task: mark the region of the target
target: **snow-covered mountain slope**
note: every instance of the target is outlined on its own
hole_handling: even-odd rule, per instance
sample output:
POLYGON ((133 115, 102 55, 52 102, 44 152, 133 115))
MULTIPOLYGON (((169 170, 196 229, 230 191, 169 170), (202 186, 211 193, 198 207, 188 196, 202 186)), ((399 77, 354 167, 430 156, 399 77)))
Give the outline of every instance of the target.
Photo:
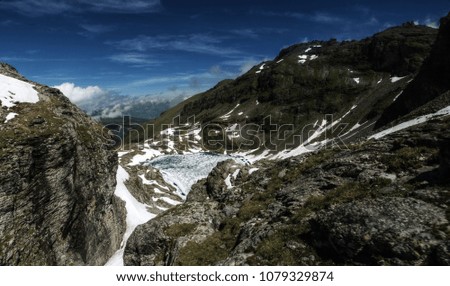
MULTIPOLYGON (((162 116, 151 122, 154 126, 146 133, 151 139, 159 140, 160 131, 169 128, 181 130, 184 124, 201 126, 200 138, 199 142, 202 149, 217 152, 246 153, 258 158, 270 156, 280 158, 294 155, 303 153, 304 149, 316 150, 317 146, 328 142, 339 135, 346 134, 344 142, 349 142, 368 135, 373 131, 375 123, 387 107, 391 105, 414 77, 423 61, 430 51, 436 36, 436 30, 411 24, 407 24, 392 28, 360 41, 316 41, 295 45, 282 50, 276 58, 257 65, 245 74, 234 80, 226 80, 204 93, 194 96, 163 113, 162 116)), ((135 131, 129 137, 136 140, 146 140, 141 133, 137 139, 135 131)), ((178 145, 179 150, 189 149, 178 145)))

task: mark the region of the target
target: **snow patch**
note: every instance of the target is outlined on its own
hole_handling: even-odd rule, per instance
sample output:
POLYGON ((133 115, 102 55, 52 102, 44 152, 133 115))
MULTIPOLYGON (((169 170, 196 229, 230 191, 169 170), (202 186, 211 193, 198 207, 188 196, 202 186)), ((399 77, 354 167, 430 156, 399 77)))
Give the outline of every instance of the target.
MULTIPOLYGON (((166 186, 161 185, 158 181, 154 180, 149 180, 145 178, 145 175, 140 175, 137 177, 141 178, 143 186, 144 185, 155 185, 159 187, 168 191, 170 191, 170 189, 166 186)), ((156 187, 155 190, 157 189, 156 187)))
POLYGON ((162 155, 163 154, 159 151, 152 148, 145 148, 145 149, 141 151, 145 153, 143 154, 139 154, 134 156, 131 161, 128 165, 131 166, 136 166, 146 162, 146 161, 150 160, 155 157, 162 155))
POLYGON ((394 99, 393 100, 394 103, 398 98, 403 92, 404 91, 400 91, 400 93, 396 95, 394 99))
POLYGON ((151 213, 147 211, 147 205, 138 202, 128 190, 125 184, 125 182, 129 179, 129 175, 123 167, 119 165, 116 176, 117 182, 116 189, 114 194, 125 202, 125 207, 127 212, 126 219, 126 229, 120 249, 112 256, 106 264, 106 266, 123 266, 123 256, 127 240, 131 235, 137 226, 141 224, 145 223, 157 215, 151 213))
POLYGON ((162 200, 171 205, 177 205, 182 203, 179 201, 174 200, 167 197, 161 197, 162 200))
POLYGON ((303 144, 291 150, 286 150, 276 155, 273 159, 285 159, 291 157, 297 156, 302 154, 311 152, 316 150, 318 148, 316 148, 310 145, 307 149, 303 144))
POLYGON ((283 61, 285 60, 283 59, 281 59, 276 62, 278 64, 282 62, 283 61))
POLYGON ((359 122, 354 125, 348 132, 351 132, 357 129, 361 126, 367 123, 368 121, 363 122, 365 123, 359 124, 359 122))
POLYGON ((259 68, 258 72, 257 70, 256 73, 256 74, 260 73, 264 68, 265 64, 264 62, 259 68))
POLYGON ((360 78, 353 78, 353 79, 358 85, 360 82, 360 78))
POLYGON ((232 176, 234 180, 235 178, 235 181, 240 171, 240 169, 237 169, 233 172, 232 176))
POLYGON ((240 104, 237 104, 234 108, 224 115, 220 117, 220 119, 224 119, 224 120, 228 119, 235 110, 236 108, 240 106, 240 104))
POLYGON ((343 115, 338 121, 339 122, 345 117, 354 109, 358 106, 357 105, 353 105, 348 112, 343 115))
MULTIPOLYGON (((327 120, 323 119, 321 124, 307 140, 299 146, 295 148, 290 150, 286 150, 275 155, 270 159, 285 159, 291 157, 297 156, 302 154, 311 152, 317 150, 322 146, 326 144, 329 141, 326 139, 321 142, 317 142, 312 144, 310 144, 311 141, 317 138, 324 132, 331 129, 350 113, 354 109, 358 106, 354 104, 342 117, 338 119, 333 121, 332 123, 327 126, 327 120)), ((316 122, 315 126, 318 123, 316 122)))
POLYGON ((6 120, 3 122, 6 123, 14 118, 16 118, 14 117, 18 115, 19 114, 12 112, 11 112, 6 116, 6 120))
POLYGON ((119 158, 120 158, 125 155, 129 153, 131 151, 121 151, 117 153, 119 158))
POLYGON ((398 131, 417 125, 425 122, 435 117, 439 117, 446 116, 450 114, 450 106, 447 106, 447 107, 440 110, 434 113, 417 117, 417 118, 401 123, 391 128, 389 128, 373 135, 368 138, 369 139, 379 139, 385 136, 398 131))
POLYGON ((34 89, 32 84, 10 77, 0 74, 0 99, 2 107, 10 108, 16 105, 16 103, 36 103, 39 101, 38 92, 34 89))
POLYGON ((355 131, 359 128, 367 123, 368 121, 363 122, 365 123, 359 124, 359 122, 355 124, 352 128, 340 136, 342 138, 346 138, 350 136, 353 131, 355 131))
POLYGON ((390 79, 392 83, 394 83, 400 80, 401 80, 407 76, 401 77, 393 76, 395 77, 391 77, 390 79))
POLYGON ((233 185, 231 183, 231 177, 229 173, 228 175, 224 181, 227 187, 227 189, 232 189, 233 187, 233 185))
POLYGON ((260 169, 258 168, 251 168, 251 170, 250 168, 248 172, 249 174, 250 175, 254 172, 260 169))
MULTIPOLYGON (((311 136, 308 136, 307 140, 302 144, 305 145, 307 144, 313 140, 318 137, 325 131, 325 127, 327 123, 328 122, 324 119, 323 119, 320 126, 317 128, 311 136)), ((317 122, 313 125, 316 126, 318 122, 319 121, 315 121, 317 122)))
POLYGON ((316 55, 306 55, 305 54, 297 56, 299 57, 298 63, 303 64, 307 61, 309 60, 309 61, 317 59, 319 57, 316 55))
POLYGON ((174 135, 175 129, 173 128, 168 128, 166 129, 161 131, 160 134, 163 135, 167 135, 172 136, 174 135))

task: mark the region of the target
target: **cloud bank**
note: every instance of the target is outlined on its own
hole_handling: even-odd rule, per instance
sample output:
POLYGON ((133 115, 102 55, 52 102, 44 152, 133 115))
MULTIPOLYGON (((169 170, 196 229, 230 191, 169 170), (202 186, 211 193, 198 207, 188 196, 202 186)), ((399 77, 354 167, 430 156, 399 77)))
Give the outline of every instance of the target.
POLYGON ((84 88, 82 87, 75 86, 75 84, 67 82, 60 85, 53 87, 58 89, 75 104, 80 104, 84 102, 94 100, 92 99, 107 96, 108 92, 103 90, 97 86, 89 86, 84 88))
POLYGON ((174 94, 170 97, 157 97, 153 95, 135 96, 124 96, 112 91, 103 89, 98 86, 90 86, 84 87, 76 86, 74 83, 66 82, 54 87, 58 89, 76 105, 90 115, 96 118, 110 118, 128 115, 138 118, 148 119, 156 117, 162 112, 184 99, 184 97, 180 97, 181 94, 174 94))

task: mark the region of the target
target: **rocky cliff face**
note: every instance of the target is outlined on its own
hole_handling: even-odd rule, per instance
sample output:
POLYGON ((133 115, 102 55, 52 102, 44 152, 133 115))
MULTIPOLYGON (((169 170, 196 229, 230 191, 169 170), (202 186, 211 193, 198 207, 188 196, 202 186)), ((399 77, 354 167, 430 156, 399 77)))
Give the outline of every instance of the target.
POLYGON ((408 113, 443 94, 450 89, 450 55, 447 48, 450 47, 450 14, 440 20, 440 24, 439 33, 430 55, 424 63, 419 73, 411 83, 399 97, 397 101, 386 109, 376 125, 377 128, 382 126, 408 113))
POLYGON ((15 69, 5 64, 0 65, 0 74, 2 83, 0 117, 0 265, 102 265, 118 249, 124 232, 124 212, 123 203, 114 196, 117 155, 109 148, 101 127, 82 112, 57 90, 31 82, 22 77, 15 69))

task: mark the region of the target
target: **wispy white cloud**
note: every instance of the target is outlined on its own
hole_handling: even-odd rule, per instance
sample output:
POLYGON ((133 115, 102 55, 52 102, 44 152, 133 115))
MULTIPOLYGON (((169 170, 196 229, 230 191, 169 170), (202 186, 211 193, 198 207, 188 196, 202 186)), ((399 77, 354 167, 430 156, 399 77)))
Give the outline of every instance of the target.
POLYGON ((317 12, 317 13, 308 16, 307 18, 312 21, 317 23, 330 24, 341 23, 346 22, 343 18, 326 13, 317 12))
POLYGON ((436 29, 438 29, 440 25, 438 20, 430 19, 432 18, 428 17, 421 21, 419 20, 415 20, 412 22, 416 25, 424 25, 431 28, 436 29))
POLYGON ((249 71, 252 67, 265 60, 265 58, 260 58, 249 57, 241 59, 231 60, 230 60, 222 62, 223 65, 229 66, 236 67, 238 71, 237 75, 241 75, 249 71))
POLYGON ((126 64, 130 64, 134 66, 142 67, 147 66, 157 66, 161 64, 162 62, 158 60, 155 60, 150 58, 146 55, 141 53, 123 53, 119 54, 116 54, 109 57, 110 60, 114 62, 126 64))
POLYGON ((66 82, 54 87, 58 89, 75 104, 89 114, 95 117, 118 117, 124 115, 129 115, 142 118, 151 118, 158 115, 170 106, 170 101, 182 93, 174 91, 170 93, 172 97, 159 98, 154 95, 130 96, 124 96, 119 94, 113 90, 104 89, 98 86, 92 86, 82 87, 70 82, 66 82))
POLYGON ((161 7, 160 0, 129 0, 125 1, 117 0, 98 0, 94 1, 88 0, 70 0, 66 1, 62 0, 13 0, 9 1, 0 1, 0 9, 12 10, 27 16, 34 16, 53 15, 68 12, 83 12, 87 11, 103 13, 124 13, 128 14, 133 13, 146 13, 159 11, 161 7))
MULTIPOLYGON (((20 56, 3 56, 5 57, 0 57, 0 61, 11 63, 18 62, 56 62, 69 61, 73 61, 73 59, 59 58, 44 58, 40 57, 20 56)), ((24 53, 28 55, 33 55, 38 53, 40 51, 32 50, 28 50, 24 52, 24 53)))
POLYGON ((142 35, 135 38, 122 40, 115 42, 109 42, 110 45, 122 50, 143 52, 151 50, 165 50, 179 51, 222 56, 231 56, 240 54, 241 52, 233 48, 225 47, 222 44, 224 38, 216 37, 206 34, 190 34, 188 35, 169 35, 147 36, 142 35))
POLYGON ((250 60, 245 62, 239 67, 240 75, 244 74, 249 71, 252 67, 259 63, 258 61, 257 61, 250 60))
POLYGON ((247 29, 243 28, 245 29, 237 29, 229 31, 231 32, 231 33, 241 37, 247 38, 256 39, 259 37, 258 32, 253 29, 245 28, 247 29))
POLYGON ((376 17, 374 16, 372 16, 372 18, 371 16, 365 24, 368 25, 378 25, 380 23, 376 17))
POLYGON ((317 23, 325 24, 329 24, 344 23, 348 21, 341 17, 324 12, 320 12, 318 11, 313 13, 305 14, 307 13, 291 12, 284 12, 264 11, 252 11, 249 13, 260 15, 272 17, 285 17, 292 18, 309 21, 317 23))
POLYGON ((71 1, 45 0, 14 0, 10 1, 0 1, 0 9, 12 10, 21 14, 29 16, 45 15, 52 14, 57 14, 65 12, 69 10, 73 9, 71 1))
POLYGON ((4 20, 0 21, 0 26, 8 27, 17 24, 17 23, 12 20, 8 19, 6 20, 4 20))
POLYGON ((427 26, 435 29, 438 29, 440 25, 439 24, 437 20, 433 20, 430 18, 426 18, 423 23, 427 26))
POLYGON ((200 74, 182 74, 163 76, 150 77, 150 78, 136 80, 130 83, 131 86, 149 86, 161 84, 171 84, 186 85, 191 81, 196 78, 200 78, 211 77, 211 73, 202 73, 200 74))
POLYGON ((140 87, 138 88, 148 87, 153 89, 164 86, 165 90, 168 86, 175 90, 179 88, 190 91, 189 94, 195 94, 213 86, 219 81, 225 78, 235 78, 237 74, 224 69, 219 65, 214 65, 207 70, 194 73, 183 73, 161 76, 148 77, 132 81, 127 85, 131 88, 140 87))
POLYGON ((77 2, 84 4, 87 8, 87 9, 101 12, 120 13, 137 13, 154 12, 159 11, 160 7, 160 0, 125 0, 127 1, 119 0, 98 0, 94 1, 90 0, 74 0, 77 2))
POLYGON ((109 32, 114 30, 114 26, 109 25, 97 24, 80 24, 80 27, 86 32, 88 32, 94 34, 99 34, 109 32))
POLYGON ((5 57, 0 57, 0 61, 9 63, 18 62, 30 62, 37 61, 33 58, 25 57, 7 56, 5 57))

